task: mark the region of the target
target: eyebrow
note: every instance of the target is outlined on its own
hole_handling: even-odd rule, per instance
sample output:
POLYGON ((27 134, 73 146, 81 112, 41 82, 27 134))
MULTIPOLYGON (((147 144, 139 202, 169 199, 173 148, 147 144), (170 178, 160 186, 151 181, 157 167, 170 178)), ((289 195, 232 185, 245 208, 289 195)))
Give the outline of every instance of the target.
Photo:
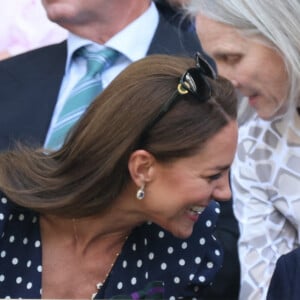
POLYGON ((224 171, 229 169, 231 165, 226 165, 224 166, 218 166, 213 169, 216 169, 220 171, 224 171))
POLYGON ((223 49, 221 50, 217 50, 214 52, 212 52, 213 55, 217 57, 232 56, 241 56, 241 53, 237 52, 234 52, 227 49, 223 49))

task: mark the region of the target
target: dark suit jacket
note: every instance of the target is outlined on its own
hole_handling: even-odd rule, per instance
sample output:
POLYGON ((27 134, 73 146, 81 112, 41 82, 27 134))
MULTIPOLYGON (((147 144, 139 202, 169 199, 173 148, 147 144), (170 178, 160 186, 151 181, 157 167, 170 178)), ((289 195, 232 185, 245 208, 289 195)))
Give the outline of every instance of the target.
MULTIPOLYGON (((57 99, 64 72, 66 60, 66 41, 22 54, 0 62, 0 151, 14 147, 14 141, 19 141, 34 145, 43 145, 57 99)), ((224 299, 224 295, 234 295, 233 300, 237 292, 236 286, 239 282, 236 251, 237 229, 236 222, 232 212, 231 202, 227 204, 221 204, 221 216, 218 222, 217 233, 225 249, 225 260, 224 269, 219 273, 217 282, 206 291, 207 299, 224 299)), ((173 24, 169 14, 167 19, 161 13, 158 27, 149 49, 148 55, 158 53, 194 56, 196 51, 203 52, 192 25, 188 27, 186 21, 182 27, 179 21, 173 24)))
MULTIPOLYGON (((0 151, 7 149, 12 147, 15 140, 42 145, 45 139, 57 99, 61 83, 64 73, 66 58, 66 42, 52 45, 28 52, 0 62, 0 151)), ((185 32, 169 23, 163 16, 160 16, 160 21, 156 32, 148 51, 148 55, 158 53, 169 54, 194 55, 196 51, 201 51, 201 47, 194 31, 185 32)))
POLYGON ((267 300, 300 300, 300 248, 298 248, 287 254, 280 257, 277 262, 275 270, 272 277, 267 296, 267 300))

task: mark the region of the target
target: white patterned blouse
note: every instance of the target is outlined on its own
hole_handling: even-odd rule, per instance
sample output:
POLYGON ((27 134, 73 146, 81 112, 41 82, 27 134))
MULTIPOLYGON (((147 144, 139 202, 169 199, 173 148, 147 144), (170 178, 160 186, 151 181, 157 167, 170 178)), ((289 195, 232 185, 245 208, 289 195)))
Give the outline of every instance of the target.
POLYGON ((288 252, 299 245, 300 227, 300 115, 296 112, 290 126, 287 126, 283 118, 272 121, 264 121, 254 116, 240 126, 238 151, 231 170, 234 208, 234 212, 240 227, 239 254, 241 265, 241 285, 240 300, 265 299, 270 279, 274 270, 275 264, 279 256, 288 252))

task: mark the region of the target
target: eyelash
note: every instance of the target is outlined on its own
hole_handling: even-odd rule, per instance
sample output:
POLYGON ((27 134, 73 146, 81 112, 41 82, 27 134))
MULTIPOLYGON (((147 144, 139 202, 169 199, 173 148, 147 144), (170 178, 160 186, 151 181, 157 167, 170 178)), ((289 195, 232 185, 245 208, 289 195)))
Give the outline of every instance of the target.
POLYGON ((225 64, 233 65, 237 63, 241 60, 241 56, 236 54, 237 55, 223 55, 218 58, 220 62, 227 63, 225 64))
POLYGON ((222 177, 223 173, 217 173, 219 174, 215 174, 208 177, 209 180, 212 181, 217 180, 222 177))

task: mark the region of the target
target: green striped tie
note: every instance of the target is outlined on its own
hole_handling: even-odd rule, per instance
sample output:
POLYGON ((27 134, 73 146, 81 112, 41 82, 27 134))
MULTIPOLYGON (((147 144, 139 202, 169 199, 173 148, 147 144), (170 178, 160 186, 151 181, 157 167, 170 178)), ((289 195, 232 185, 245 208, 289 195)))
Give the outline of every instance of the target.
POLYGON ((69 131, 78 120, 98 94, 102 91, 103 88, 101 80, 99 82, 99 77, 95 78, 97 74, 101 73, 110 67, 115 61, 119 55, 117 51, 110 48, 106 48, 96 52, 87 51, 86 47, 79 49, 77 55, 85 57, 87 61, 87 72, 77 83, 66 100, 64 106, 61 111, 45 146, 45 148, 57 150, 61 147, 69 131))

